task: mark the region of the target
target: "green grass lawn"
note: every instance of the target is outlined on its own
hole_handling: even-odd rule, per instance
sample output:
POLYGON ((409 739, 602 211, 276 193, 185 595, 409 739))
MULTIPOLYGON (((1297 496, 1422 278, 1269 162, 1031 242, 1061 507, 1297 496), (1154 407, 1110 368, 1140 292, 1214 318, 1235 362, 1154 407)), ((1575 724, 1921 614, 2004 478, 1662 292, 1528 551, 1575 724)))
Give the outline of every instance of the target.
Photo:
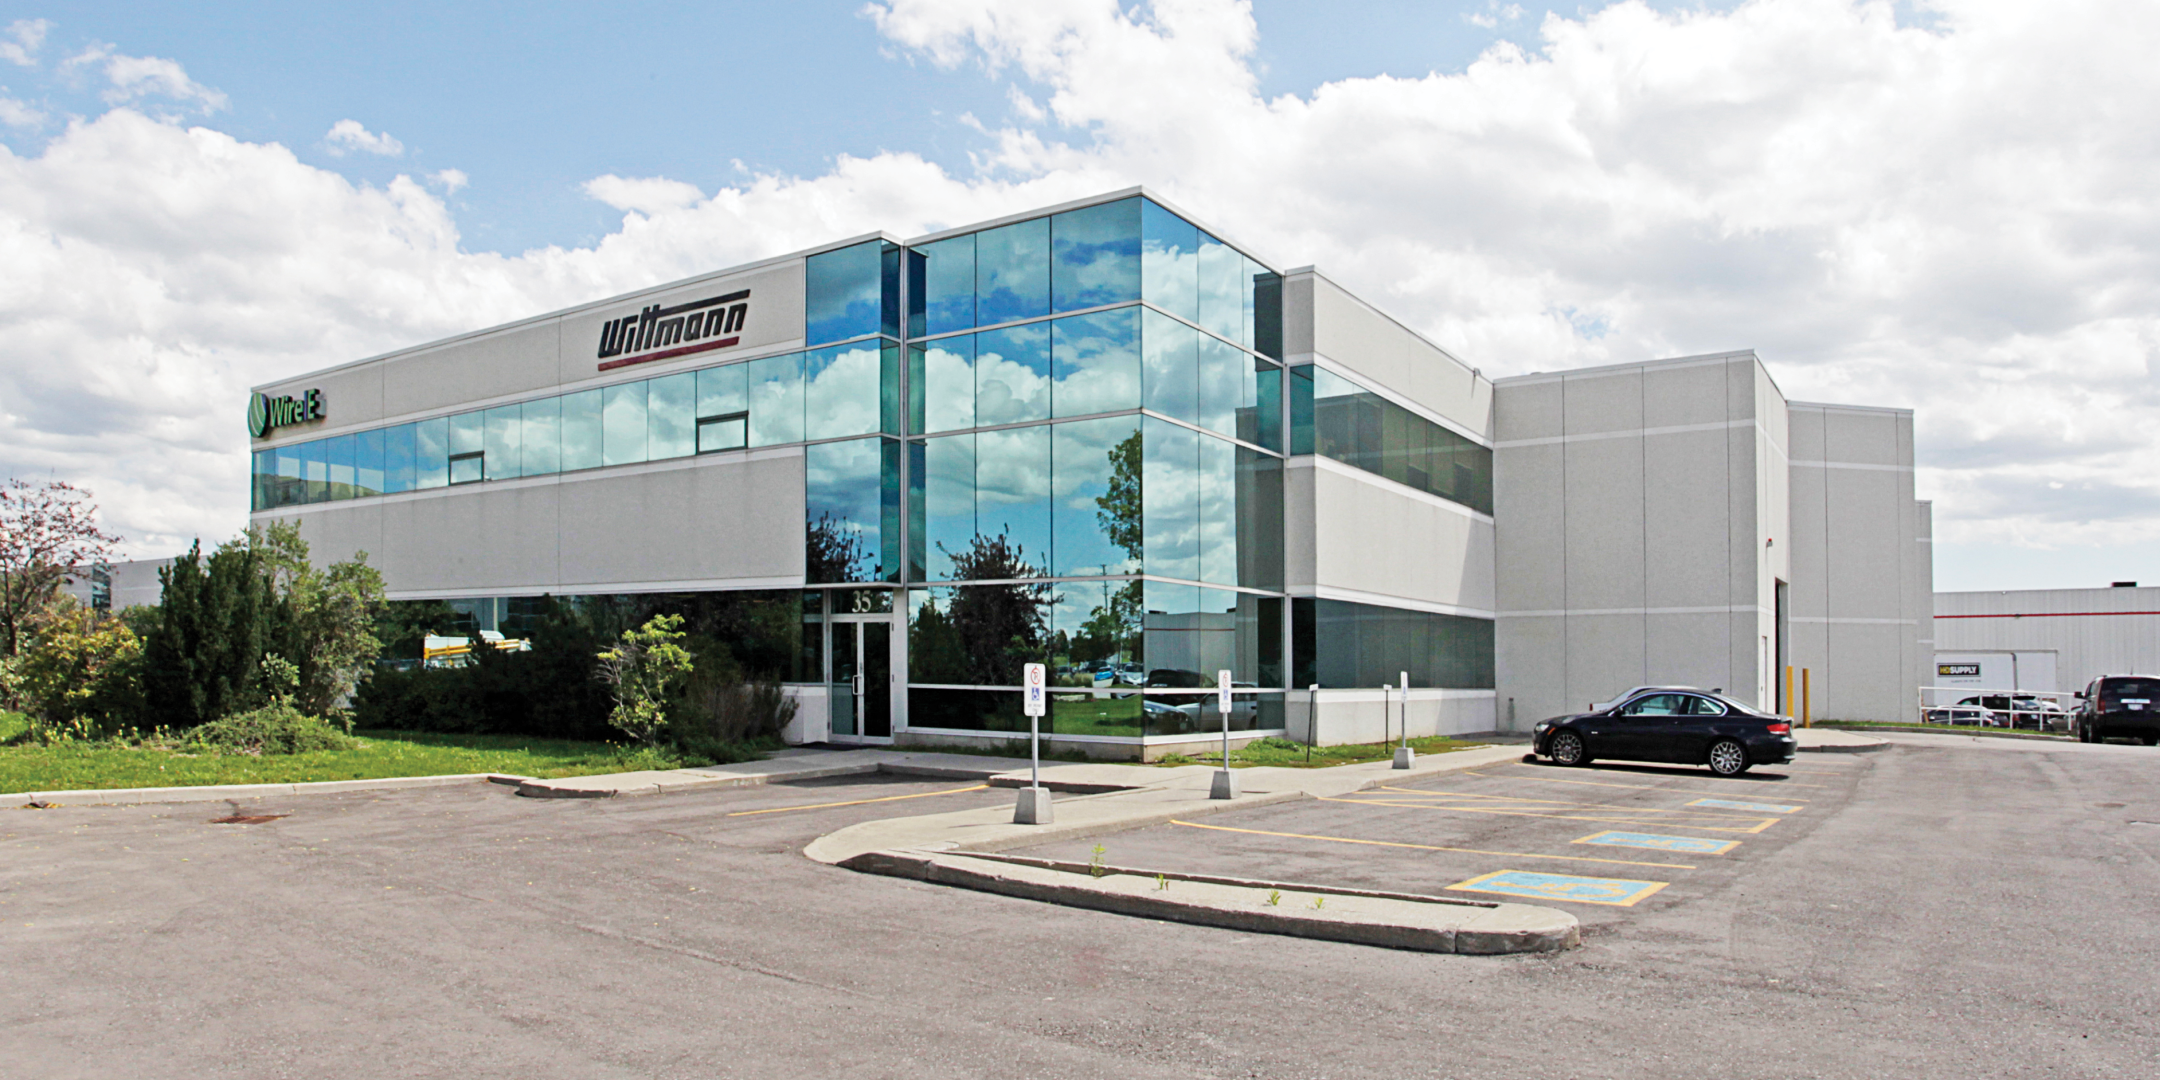
MULTIPOLYGON (((1315 768, 1391 759, 1398 742, 1312 747, 1309 753, 1303 744, 1278 737, 1269 737, 1231 751, 1231 767, 1266 766, 1315 768)), ((1409 739, 1409 745, 1420 755, 1448 753, 1488 745, 1435 736, 1409 739)), ((1159 764, 1220 764, 1221 755, 1219 750, 1182 761, 1164 761, 1159 764)))
MULTIPOLYGON (((277 756, 184 754, 166 750, 93 744, 0 747, 0 793, 221 784, 281 783, 493 772, 548 778, 679 767, 681 761, 664 753, 603 743, 508 736, 448 735, 362 730, 358 749, 277 756)), ((0 739, 21 729, 21 719, 0 713, 0 739)))

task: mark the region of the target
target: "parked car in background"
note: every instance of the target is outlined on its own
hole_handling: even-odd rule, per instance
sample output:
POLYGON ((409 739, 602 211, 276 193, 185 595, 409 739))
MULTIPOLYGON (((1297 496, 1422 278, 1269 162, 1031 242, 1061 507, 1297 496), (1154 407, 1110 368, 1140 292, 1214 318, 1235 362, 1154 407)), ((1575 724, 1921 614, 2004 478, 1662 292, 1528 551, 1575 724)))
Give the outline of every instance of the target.
POLYGON ((1993 693, 1969 696, 1956 703, 1960 707, 1984 709, 1993 715, 1995 726, 2068 730, 2070 712, 2053 701, 2026 694, 1993 693))
POLYGON ((1927 708, 1923 713, 1923 722, 1970 726, 2000 726, 1995 713, 1983 707, 1962 705, 1927 708))
POLYGON ((2160 744, 2160 676, 2112 675, 2099 677, 2077 694, 2079 707, 2072 722, 2080 742, 2099 743, 2111 738, 2134 738, 2148 746, 2160 744))
POLYGON ((1647 687, 1620 701, 1615 707, 1541 721, 1534 729, 1533 751, 1561 765, 1584 765, 1599 757, 1706 765, 1720 776, 1736 776, 1759 764, 1780 764, 1792 761, 1797 748, 1788 719, 1760 712, 1718 694, 1680 687, 1647 687))

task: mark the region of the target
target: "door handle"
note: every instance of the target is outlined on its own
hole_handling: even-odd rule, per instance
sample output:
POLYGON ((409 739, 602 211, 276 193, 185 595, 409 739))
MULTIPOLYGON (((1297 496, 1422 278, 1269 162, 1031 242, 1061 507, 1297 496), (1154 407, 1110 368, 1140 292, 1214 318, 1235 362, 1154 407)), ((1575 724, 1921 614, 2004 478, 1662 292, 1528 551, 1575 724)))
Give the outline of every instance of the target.
POLYGON ((860 696, 864 691, 864 676, 859 673, 851 677, 851 690, 855 695, 860 696))

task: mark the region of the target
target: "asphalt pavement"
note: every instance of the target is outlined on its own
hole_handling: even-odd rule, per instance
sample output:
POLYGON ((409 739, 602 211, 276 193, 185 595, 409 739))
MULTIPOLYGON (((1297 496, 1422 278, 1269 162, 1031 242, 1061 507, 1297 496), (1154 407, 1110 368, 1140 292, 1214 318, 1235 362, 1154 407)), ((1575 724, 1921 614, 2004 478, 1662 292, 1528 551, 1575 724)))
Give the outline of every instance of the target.
POLYGON ((1891 734, 1877 754, 1806 756, 1776 779, 1718 783, 1703 769, 1510 767, 1334 801, 1234 810, 1204 820, 1251 834, 1169 826, 1096 838, 1122 864, 1180 859, 1442 889, 1501 869, 1667 882, 1631 905, 1578 903, 1586 945, 1558 956, 1485 958, 1414 953, 1156 922, 861 874, 811 862, 800 851, 812 839, 859 820, 1011 803, 1013 791, 888 776, 606 800, 522 800, 498 785, 276 798, 236 806, 81 807, 0 811, 0 1073, 41 1077, 645 1077, 1484 1077, 2137 1077, 2160 1075, 2160 824, 2160 749, 1891 734), (1600 831, 1741 840, 1719 855, 1575 843, 1600 831), (1777 813, 1689 805, 1696 787, 1804 809, 1777 813), (1694 869, 1523 860, 1578 852, 1694 869), (1475 850, 1433 851, 1264 835, 1286 832, 1475 850), (1750 814, 1773 823, 1752 834, 1722 819, 1651 812, 1750 814), (210 824, 236 809, 260 823, 210 824), (1514 813, 1448 811, 1479 802, 1514 813))

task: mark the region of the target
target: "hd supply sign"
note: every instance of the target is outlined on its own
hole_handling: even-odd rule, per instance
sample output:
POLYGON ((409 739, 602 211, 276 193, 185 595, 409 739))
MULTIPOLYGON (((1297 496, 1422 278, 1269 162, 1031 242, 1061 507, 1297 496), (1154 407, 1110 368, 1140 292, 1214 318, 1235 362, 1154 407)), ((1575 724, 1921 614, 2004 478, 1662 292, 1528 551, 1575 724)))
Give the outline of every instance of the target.
POLYGON ((321 419, 326 414, 320 389, 310 389, 296 396, 288 395, 275 397, 262 393, 251 394, 247 412, 248 431, 253 438, 264 438, 279 427, 321 419))

